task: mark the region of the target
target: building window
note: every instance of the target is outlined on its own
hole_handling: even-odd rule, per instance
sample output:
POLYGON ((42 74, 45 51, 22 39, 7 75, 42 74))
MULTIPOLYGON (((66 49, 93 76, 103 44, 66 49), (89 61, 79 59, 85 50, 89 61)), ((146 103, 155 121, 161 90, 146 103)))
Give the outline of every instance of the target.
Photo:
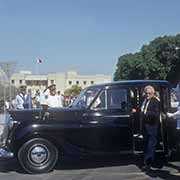
POLYGON ((37 87, 38 86, 40 85, 38 79, 36 82, 37 87))
POLYGON ((22 84, 22 80, 19 80, 19 83, 22 84))
POLYGON ((40 85, 44 86, 47 86, 48 85, 48 81, 44 80, 40 83, 43 83, 40 85))
POLYGON ((30 86, 32 83, 32 81, 31 80, 27 80, 26 83, 26 85, 30 86))
POLYGON ((76 81, 76 84, 79 85, 79 81, 76 81))
POLYGON ((15 80, 11 80, 11 83, 14 84, 15 84, 15 80))
POLYGON ((94 84, 94 81, 91 81, 91 84, 94 84))
POLYGON ((54 80, 51 80, 51 85, 54 84, 54 80))
POLYGON ((85 81, 83 81, 83 84, 86 85, 88 83, 85 81))
POLYGON ((72 81, 69 81, 69 85, 72 85, 72 81))

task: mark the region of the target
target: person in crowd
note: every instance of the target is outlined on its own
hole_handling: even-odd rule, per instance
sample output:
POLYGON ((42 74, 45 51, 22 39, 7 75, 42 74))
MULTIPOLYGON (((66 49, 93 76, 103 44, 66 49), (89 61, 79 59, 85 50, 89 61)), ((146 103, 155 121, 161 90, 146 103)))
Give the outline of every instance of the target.
POLYGON ((61 100, 60 102, 56 93, 56 86, 57 85, 53 84, 51 85, 47 88, 46 89, 47 91, 48 88, 49 94, 47 94, 46 90, 44 93, 44 95, 41 99, 41 105, 44 106, 53 107, 51 108, 63 107, 61 100))
POLYGON ((64 105, 64 97, 62 96, 60 91, 57 91, 58 100, 60 104, 62 104, 63 107, 64 105))
POLYGON ((27 96, 25 100, 25 105, 26 103, 27 108, 32 108, 32 93, 31 89, 28 89, 27 94, 27 96))
POLYGON ((68 105, 71 106, 76 99, 76 97, 74 93, 72 92, 70 96, 69 95, 68 105))
POLYGON ((36 108, 40 108, 40 99, 41 95, 40 97, 40 91, 38 90, 37 89, 35 95, 34 100, 35 106, 36 108))
POLYGON ((4 113, 5 107, 5 103, 3 99, 1 99, 0 102, 0 114, 4 113))
POLYGON ((17 109, 27 109, 32 107, 31 93, 29 90, 27 94, 26 92, 26 86, 21 86, 19 90, 19 92, 16 97, 15 100, 15 105, 17 109))
POLYGON ((177 107, 177 111, 173 112, 175 113, 169 113, 168 111, 167 115, 169 118, 178 119, 180 118, 180 102, 177 107))
POLYGON ((177 120, 177 127, 175 128, 180 129, 180 88, 179 83, 176 88, 173 88, 173 92, 171 93, 172 97, 171 98, 178 102, 176 111, 172 113, 168 112, 167 113, 167 117, 171 118, 175 120, 177 120))
POLYGON ((171 113, 167 112, 167 116, 170 118, 177 120, 177 127, 175 128, 180 129, 180 101, 177 107, 177 111, 176 111, 173 113, 171 113))
POLYGON ((46 87, 42 94, 40 94, 40 104, 41 106, 45 105, 46 107, 47 103, 47 99, 50 94, 50 91, 49 90, 51 86, 47 86, 49 87, 46 87))
POLYGON ((10 101, 9 96, 5 101, 5 108, 6 110, 10 109, 10 101))
POLYGON ((10 103, 10 109, 15 109, 16 107, 16 102, 15 98, 13 98, 10 103))
POLYGON ((145 98, 142 105, 141 109, 144 126, 144 165, 143 170, 148 171, 149 171, 154 160, 154 156, 157 142, 157 136, 159 124, 160 116, 160 106, 159 101, 155 96, 155 88, 149 85, 144 88, 145 96, 145 98))

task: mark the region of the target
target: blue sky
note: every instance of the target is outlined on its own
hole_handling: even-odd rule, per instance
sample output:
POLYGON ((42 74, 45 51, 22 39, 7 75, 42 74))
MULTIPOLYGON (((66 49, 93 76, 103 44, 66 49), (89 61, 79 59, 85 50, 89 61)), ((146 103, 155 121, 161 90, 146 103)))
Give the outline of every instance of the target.
POLYGON ((124 54, 139 51, 143 44, 146 44, 156 37, 166 35, 175 35, 180 32, 180 1, 178 0, 114 0, 0 0, 0 61, 18 61, 16 71, 23 70, 30 70, 35 72, 36 62, 36 57, 42 58, 43 62, 39 68, 40 73, 59 72, 65 72, 70 69, 75 69, 82 74, 113 74, 115 70, 118 57, 124 54))

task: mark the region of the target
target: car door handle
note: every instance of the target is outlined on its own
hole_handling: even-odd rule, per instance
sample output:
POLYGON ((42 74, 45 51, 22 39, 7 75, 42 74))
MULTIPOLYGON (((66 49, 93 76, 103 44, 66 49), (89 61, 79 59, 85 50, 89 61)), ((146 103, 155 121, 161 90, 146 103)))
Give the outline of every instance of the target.
POLYGON ((89 114, 85 113, 81 116, 85 117, 89 117, 89 114))
POLYGON ((107 115, 104 117, 111 118, 129 118, 131 116, 129 115, 107 115))
POLYGON ((100 122, 95 120, 90 121, 86 120, 88 121, 84 120, 80 122, 83 124, 96 124, 100 122))
POLYGON ((97 113, 91 114, 85 113, 82 115, 83 117, 82 123, 85 124, 95 124, 99 123, 99 120, 101 119, 98 119, 103 117, 101 114, 97 113))
POLYGON ((95 117, 95 118, 99 117, 103 117, 103 115, 98 113, 93 114, 89 114, 85 113, 81 116, 86 117, 93 117, 91 118, 95 117))

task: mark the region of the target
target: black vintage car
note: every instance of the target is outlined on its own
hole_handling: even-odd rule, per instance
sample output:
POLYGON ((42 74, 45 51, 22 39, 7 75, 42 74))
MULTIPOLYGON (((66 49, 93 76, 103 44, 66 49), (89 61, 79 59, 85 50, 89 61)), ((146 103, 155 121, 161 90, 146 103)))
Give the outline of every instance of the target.
POLYGON ((52 170, 57 162, 58 158, 61 159, 61 156, 68 155, 78 156, 83 155, 90 155, 130 153, 134 153, 138 151, 142 151, 142 135, 143 123, 140 114, 140 109, 143 99, 143 90, 146 85, 152 85, 156 89, 156 93, 161 105, 161 112, 159 132, 159 144, 157 148, 168 155, 172 148, 175 148, 177 133, 175 121, 167 119, 166 112, 171 111, 170 106, 170 86, 167 81, 151 80, 135 80, 133 81, 122 81, 99 85, 95 85, 84 89, 72 105, 67 108, 53 108, 43 109, 15 110, 9 111, 4 128, 4 132, 1 139, 1 146, 16 157, 24 169, 30 173, 43 173, 52 170), (136 113, 132 113, 132 109, 136 108, 136 113))

